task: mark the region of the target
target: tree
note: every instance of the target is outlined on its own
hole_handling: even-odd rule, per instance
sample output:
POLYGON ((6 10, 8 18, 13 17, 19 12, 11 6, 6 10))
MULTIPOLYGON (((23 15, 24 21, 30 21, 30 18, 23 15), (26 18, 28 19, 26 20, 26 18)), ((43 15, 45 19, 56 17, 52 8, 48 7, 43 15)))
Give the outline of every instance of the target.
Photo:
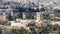
POLYGON ((30 27, 31 34, 37 34, 37 33, 34 27, 30 27))
POLYGON ((41 8, 41 11, 45 11, 45 9, 43 8, 41 8))
POLYGON ((42 34, 43 30, 44 29, 38 29, 37 32, 37 34, 42 34))
POLYGON ((8 21, 0 21, 0 25, 7 25, 8 21))
POLYGON ((45 14, 42 14, 43 19, 44 19, 48 20, 52 18, 48 15, 50 14, 43 13, 45 14))
POLYGON ((31 33, 27 30, 23 28, 21 28, 18 30, 18 34, 29 34, 31 33))
POLYGON ((13 33, 17 34, 17 30, 16 29, 12 29, 11 32, 11 34, 13 34, 13 33))
POLYGON ((27 19, 34 19, 34 17, 30 15, 25 18, 27 19))
POLYGON ((9 21, 13 20, 11 15, 10 13, 7 17, 9 21))
POLYGON ((0 27, 0 34, 2 34, 2 29, 0 27))

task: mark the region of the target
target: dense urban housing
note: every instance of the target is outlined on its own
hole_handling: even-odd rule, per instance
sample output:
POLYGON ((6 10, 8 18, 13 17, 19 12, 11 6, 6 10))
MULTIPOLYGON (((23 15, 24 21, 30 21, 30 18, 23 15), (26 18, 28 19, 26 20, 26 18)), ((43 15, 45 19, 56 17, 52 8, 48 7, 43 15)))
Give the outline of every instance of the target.
POLYGON ((60 4, 54 1, 48 2, 40 0, 0 0, 0 34, 60 34, 60 4))

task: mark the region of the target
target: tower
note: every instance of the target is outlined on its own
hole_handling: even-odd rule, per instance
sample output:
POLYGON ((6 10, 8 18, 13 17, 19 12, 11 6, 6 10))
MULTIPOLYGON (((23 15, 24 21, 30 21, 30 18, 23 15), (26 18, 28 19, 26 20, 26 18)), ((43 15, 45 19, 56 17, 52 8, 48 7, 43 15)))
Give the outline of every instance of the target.
POLYGON ((11 16, 13 16, 13 11, 11 11, 11 16))
POLYGON ((23 19, 27 18, 26 17, 25 13, 23 11, 22 15, 23 13, 23 19))
POLYGON ((36 12, 36 22, 39 22, 41 19, 41 12, 36 12))

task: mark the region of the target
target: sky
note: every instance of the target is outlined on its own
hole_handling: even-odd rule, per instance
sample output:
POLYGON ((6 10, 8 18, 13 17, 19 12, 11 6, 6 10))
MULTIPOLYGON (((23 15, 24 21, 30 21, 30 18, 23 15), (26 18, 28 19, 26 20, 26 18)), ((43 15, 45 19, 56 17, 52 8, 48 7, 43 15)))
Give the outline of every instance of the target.
POLYGON ((60 0, 39 0, 42 1, 50 2, 53 1, 59 3, 60 3, 60 0))
MULTIPOLYGON (((49 2, 54 1, 58 3, 60 3, 60 0, 38 0, 40 1, 44 1, 49 2)), ((15 1, 19 2, 19 0, 6 0, 7 1, 15 1)), ((4 1, 5 1, 5 0, 4 0, 4 1)))

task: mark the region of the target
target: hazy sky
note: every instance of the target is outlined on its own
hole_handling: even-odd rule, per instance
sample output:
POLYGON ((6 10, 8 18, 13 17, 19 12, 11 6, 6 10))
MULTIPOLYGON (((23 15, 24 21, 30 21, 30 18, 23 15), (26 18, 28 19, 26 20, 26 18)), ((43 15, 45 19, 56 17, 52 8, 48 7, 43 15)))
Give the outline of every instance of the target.
MULTIPOLYGON (((46 1, 51 2, 49 1, 54 1, 58 3, 60 3, 60 0, 38 0, 41 1, 46 1)), ((6 0, 7 1, 15 1, 19 2, 19 0, 6 0)), ((4 1, 5 1, 5 0, 4 0, 4 1)))
MULTIPOLYGON (((60 1, 60 0, 39 0, 42 1, 60 1)), ((9 1, 20 1, 18 0, 6 0, 9 1)))
POLYGON ((56 2, 60 4, 60 0, 40 0, 42 1, 46 1, 51 2, 52 1, 56 2))

